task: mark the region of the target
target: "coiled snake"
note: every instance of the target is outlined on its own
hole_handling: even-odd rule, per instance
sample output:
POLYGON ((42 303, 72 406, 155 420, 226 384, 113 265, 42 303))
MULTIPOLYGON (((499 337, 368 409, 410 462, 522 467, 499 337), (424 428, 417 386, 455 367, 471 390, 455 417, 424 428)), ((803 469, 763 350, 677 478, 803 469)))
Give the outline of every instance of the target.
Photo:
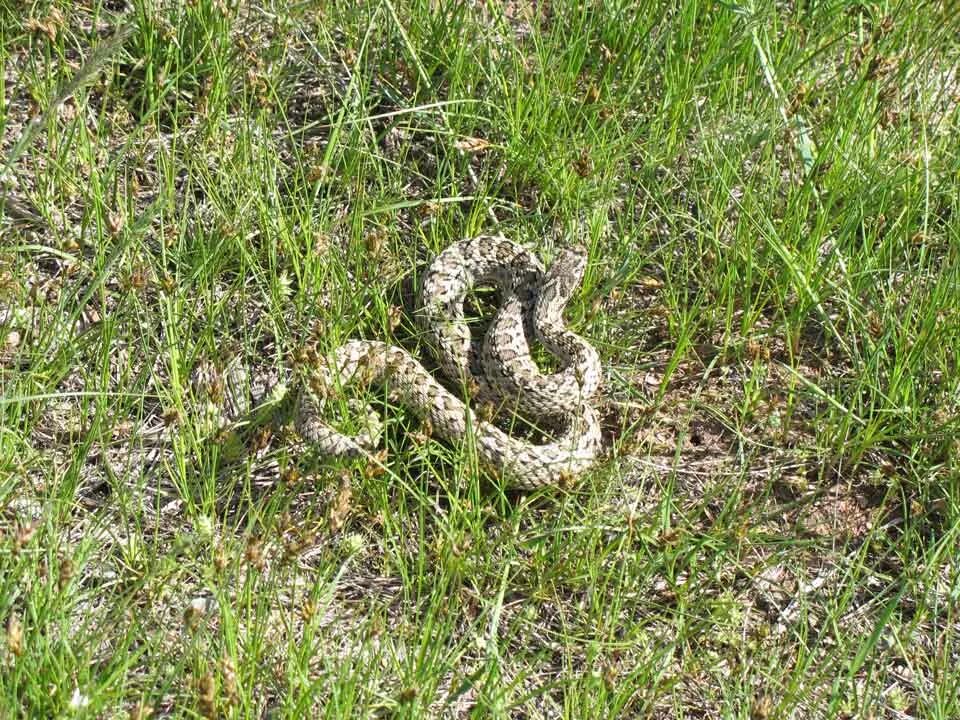
POLYGON ((478 403, 498 405, 553 431, 553 438, 542 444, 510 436, 442 385, 405 349, 379 341, 351 340, 339 347, 314 371, 309 390, 302 393, 297 418, 297 430, 324 455, 350 457, 369 455, 376 447, 379 435, 375 414, 371 419, 372 431, 358 435, 343 434, 324 421, 324 405, 346 385, 359 380, 385 384, 390 400, 407 406, 429 423, 435 434, 450 441, 460 441, 472 433, 479 460, 516 487, 529 488, 568 483, 582 475, 596 460, 601 444, 599 416, 591 401, 600 384, 601 367, 598 353, 587 341, 565 328, 561 313, 583 276, 587 258, 584 248, 563 249, 547 272, 534 254, 504 237, 484 235, 458 241, 437 256, 427 271, 421 287, 419 321, 447 378, 478 403), (468 292, 479 285, 494 285, 499 292, 500 304, 481 344, 473 342, 463 309, 468 292), (530 343, 534 338, 561 361, 560 371, 543 374, 531 356, 530 343))

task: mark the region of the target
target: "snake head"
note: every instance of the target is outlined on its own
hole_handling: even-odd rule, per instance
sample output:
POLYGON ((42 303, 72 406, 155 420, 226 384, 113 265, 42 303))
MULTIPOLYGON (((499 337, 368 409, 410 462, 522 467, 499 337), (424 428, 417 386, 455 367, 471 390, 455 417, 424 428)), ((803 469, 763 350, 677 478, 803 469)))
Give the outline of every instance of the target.
POLYGON ((580 284, 587 265, 588 255, 586 248, 577 245, 567 248, 561 249, 547 272, 545 277, 543 294, 552 291, 566 300, 571 297, 576 287, 580 284))

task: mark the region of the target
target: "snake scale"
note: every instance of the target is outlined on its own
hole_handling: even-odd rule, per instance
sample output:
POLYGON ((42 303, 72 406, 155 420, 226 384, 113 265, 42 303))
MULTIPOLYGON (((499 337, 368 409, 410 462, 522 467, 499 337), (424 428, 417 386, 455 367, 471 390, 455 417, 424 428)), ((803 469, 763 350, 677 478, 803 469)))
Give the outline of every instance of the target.
POLYGON ((435 258, 424 276, 419 299, 419 322, 447 379, 476 403, 507 409, 551 432, 553 437, 541 444, 509 435, 445 387, 406 349, 376 340, 350 340, 336 349, 314 370, 309 391, 302 393, 296 421, 299 433, 324 455, 346 458, 366 456, 375 450, 379 435, 376 416, 371 416, 372 431, 356 435, 345 434, 324 421, 324 406, 352 382, 378 383, 386 387, 389 399, 408 407, 430 424, 435 435, 457 443, 472 434, 479 460, 513 486, 528 489, 569 483, 584 474, 595 461, 601 446, 600 419, 592 401, 602 380, 599 353, 583 338, 565 328, 562 311, 582 279, 588 257, 584 248, 562 249, 548 271, 534 254, 502 236, 481 235, 455 242, 435 258), (481 344, 473 341, 463 307, 471 288, 493 285, 501 301, 481 344), (544 374, 532 358, 530 344, 535 339, 561 362, 560 370, 544 374))

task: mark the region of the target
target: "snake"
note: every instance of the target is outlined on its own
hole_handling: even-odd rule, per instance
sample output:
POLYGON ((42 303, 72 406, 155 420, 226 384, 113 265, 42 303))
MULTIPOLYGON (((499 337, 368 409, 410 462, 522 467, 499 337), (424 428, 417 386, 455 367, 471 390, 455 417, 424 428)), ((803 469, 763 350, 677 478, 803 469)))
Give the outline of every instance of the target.
MULTIPOLYGON (((389 402, 401 404, 420 417, 436 436, 456 444, 471 438, 481 464, 521 490, 572 484, 594 466, 601 448, 601 421, 594 402, 601 383, 602 369, 598 351, 585 339, 567 328, 562 313, 585 275, 588 253, 582 246, 563 248, 547 270, 534 253, 502 235, 480 235, 456 241, 437 255, 427 269, 420 287, 417 321, 451 389, 442 384, 411 352, 397 345, 377 340, 350 339, 329 353, 312 369, 307 391, 302 392, 295 425, 300 435, 323 455, 339 458, 370 457, 379 442, 381 426, 377 415, 367 405, 367 429, 354 435, 337 429, 325 418, 326 410, 353 383, 384 386, 389 402), (474 341, 464 307, 471 291, 493 286, 500 301, 481 342, 474 341), (500 428, 491 415, 480 408, 512 413, 548 432, 543 442, 517 437, 500 428), (537 342, 560 364, 554 372, 542 372, 531 352, 537 342)), ((347 406, 356 410, 359 401, 349 401, 347 406)))

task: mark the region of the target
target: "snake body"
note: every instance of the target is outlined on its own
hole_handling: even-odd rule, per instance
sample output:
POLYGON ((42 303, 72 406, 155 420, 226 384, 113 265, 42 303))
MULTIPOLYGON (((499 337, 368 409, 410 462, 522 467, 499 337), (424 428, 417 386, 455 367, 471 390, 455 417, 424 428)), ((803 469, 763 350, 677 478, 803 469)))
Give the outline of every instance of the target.
POLYGON ((486 235, 460 240, 439 254, 428 269, 421 286, 419 319, 445 376, 475 401, 507 408, 552 430, 552 438, 541 444, 511 436, 480 415, 441 383, 407 350, 381 341, 351 340, 336 349, 316 371, 311 384, 315 391, 303 393, 297 423, 299 433, 325 455, 350 458, 369 455, 379 438, 376 431, 351 436, 332 427, 323 418, 326 401, 345 386, 359 380, 386 385, 390 401, 401 403, 429 422, 435 434, 455 443, 472 435, 480 461, 517 487, 533 488, 570 482, 582 475, 595 461, 601 444, 599 415, 590 402, 600 386, 601 370, 599 355, 585 339, 566 329, 561 314, 585 272, 586 252, 581 247, 562 251, 548 272, 527 249, 501 236, 486 235), (470 289, 491 284, 499 291, 500 306, 481 344, 473 342, 463 306, 470 289), (562 366, 556 373, 542 373, 531 356, 530 343, 535 339, 559 359, 562 366))

